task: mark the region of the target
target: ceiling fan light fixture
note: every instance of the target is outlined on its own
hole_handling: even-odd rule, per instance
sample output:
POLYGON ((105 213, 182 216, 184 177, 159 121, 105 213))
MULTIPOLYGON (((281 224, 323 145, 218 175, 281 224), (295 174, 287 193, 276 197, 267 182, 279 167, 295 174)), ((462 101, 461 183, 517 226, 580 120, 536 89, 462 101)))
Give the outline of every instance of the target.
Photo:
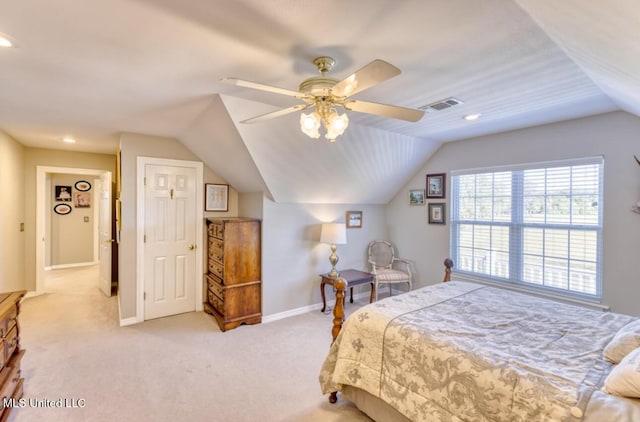
POLYGON ((317 112, 306 114, 301 112, 300 121, 300 126, 303 133, 312 138, 316 139, 320 137, 320 131, 319 133, 320 123, 320 118, 317 112))
POLYGON ((349 120, 345 112, 340 116, 335 110, 332 110, 326 121, 325 125, 326 133, 325 138, 329 139, 331 142, 335 142, 335 140, 338 136, 342 135, 348 126, 349 120))

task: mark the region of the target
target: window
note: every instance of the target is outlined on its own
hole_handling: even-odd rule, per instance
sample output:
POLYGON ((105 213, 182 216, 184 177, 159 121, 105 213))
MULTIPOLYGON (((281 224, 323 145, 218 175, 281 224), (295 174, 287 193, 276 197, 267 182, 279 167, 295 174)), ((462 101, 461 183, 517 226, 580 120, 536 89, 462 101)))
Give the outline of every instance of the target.
POLYGON ((451 251, 458 272, 495 281, 595 300, 601 298, 602 189, 603 158, 598 157, 567 161, 452 172, 451 251))

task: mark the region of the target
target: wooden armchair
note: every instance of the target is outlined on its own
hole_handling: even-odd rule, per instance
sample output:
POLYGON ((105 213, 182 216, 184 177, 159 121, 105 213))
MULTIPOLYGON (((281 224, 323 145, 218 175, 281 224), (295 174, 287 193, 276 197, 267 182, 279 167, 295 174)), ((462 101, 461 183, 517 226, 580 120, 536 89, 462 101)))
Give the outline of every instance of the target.
POLYGON ((376 291, 376 301, 378 296, 379 286, 382 284, 389 284, 390 296, 393 284, 408 283, 408 289, 411 290, 412 284, 412 275, 409 261, 395 257, 395 248, 390 242, 382 240, 373 240, 368 247, 368 261, 371 266, 371 273, 374 275, 376 291))

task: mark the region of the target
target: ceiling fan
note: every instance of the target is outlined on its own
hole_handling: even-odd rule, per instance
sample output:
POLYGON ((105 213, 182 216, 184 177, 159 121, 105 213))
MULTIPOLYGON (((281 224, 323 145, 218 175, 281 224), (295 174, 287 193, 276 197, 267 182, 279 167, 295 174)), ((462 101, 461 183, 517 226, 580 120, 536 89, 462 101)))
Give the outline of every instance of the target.
POLYGON ((350 96, 362 91, 400 74, 400 69, 385 61, 376 59, 346 78, 340 81, 327 77, 326 73, 332 69, 336 61, 330 57, 322 56, 313 60, 321 75, 306 79, 299 86, 299 90, 295 91, 235 78, 223 78, 222 81, 239 86, 290 96, 301 100, 305 103, 296 105, 245 120, 240 123, 254 123, 286 115, 298 111, 314 108, 314 111, 308 114, 302 113, 300 121, 302 132, 313 138, 317 138, 321 135, 319 130, 322 124, 325 130, 325 137, 332 142, 347 128, 349 122, 346 113, 338 114, 335 107, 340 107, 346 110, 371 114, 414 122, 420 120, 425 112, 421 110, 379 103, 351 99, 350 96))

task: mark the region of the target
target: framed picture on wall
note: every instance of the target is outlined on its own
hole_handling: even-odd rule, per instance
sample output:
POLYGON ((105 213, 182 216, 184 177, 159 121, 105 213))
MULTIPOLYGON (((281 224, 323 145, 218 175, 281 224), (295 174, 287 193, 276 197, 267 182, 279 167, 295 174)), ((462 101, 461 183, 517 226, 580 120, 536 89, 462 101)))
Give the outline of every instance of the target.
POLYGON ((428 203, 428 224, 445 224, 445 203, 428 203))
POLYGON ((445 186, 446 178, 446 173, 440 173, 436 174, 426 174, 426 191, 427 189, 426 198, 439 198, 444 199, 446 192, 445 186))
POLYGON ((347 211, 346 214, 346 228, 362 228, 362 215, 363 215, 362 211, 347 211))
POLYGON ((424 205, 425 203, 425 191, 422 189, 412 189, 414 190, 409 190, 409 205, 424 205))
POLYGON ((74 185, 76 190, 82 192, 86 192, 90 190, 91 190, 91 184, 87 181, 82 180, 75 183, 75 185, 74 185))
POLYGON ((228 194, 229 186, 225 184, 205 184, 205 211, 220 211, 224 212, 228 211, 228 194))
POLYGON ((91 196, 89 193, 85 192, 78 192, 74 194, 74 204, 76 208, 90 208, 91 204, 91 196))
POLYGON ((56 185, 55 188, 55 201, 71 202, 72 200, 71 192, 72 192, 71 186, 66 186, 56 185))
POLYGON ((65 204, 56 204, 53 209, 55 213, 61 215, 65 215, 71 213, 72 209, 71 205, 65 204))

